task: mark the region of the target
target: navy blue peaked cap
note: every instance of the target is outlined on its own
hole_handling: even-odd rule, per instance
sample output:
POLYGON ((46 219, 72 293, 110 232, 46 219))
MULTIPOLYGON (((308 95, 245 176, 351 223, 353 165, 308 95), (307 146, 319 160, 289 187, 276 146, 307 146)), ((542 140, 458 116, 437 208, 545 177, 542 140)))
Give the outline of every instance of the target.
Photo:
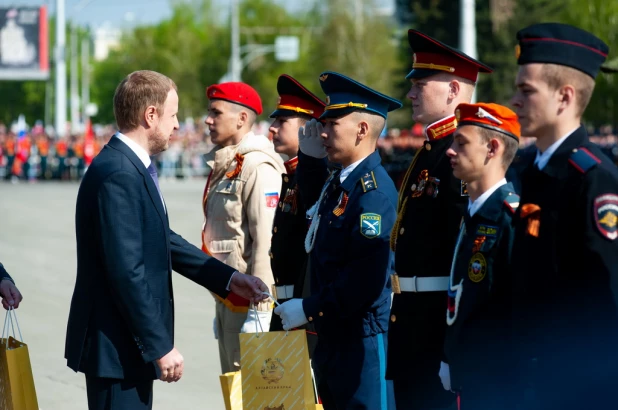
POLYGON ((521 30, 517 34, 518 45, 516 51, 519 65, 534 63, 547 63, 567 66, 579 70, 595 79, 607 57, 609 50, 608 45, 594 35, 586 31, 570 25, 558 23, 542 23, 529 26, 521 30))
POLYGON ((402 107, 402 103, 397 100, 372 89, 350 78, 338 73, 328 71, 322 73, 319 78, 322 89, 327 96, 325 110, 319 119, 340 117, 355 111, 362 111, 377 114, 385 118, 389 112, 402 107))

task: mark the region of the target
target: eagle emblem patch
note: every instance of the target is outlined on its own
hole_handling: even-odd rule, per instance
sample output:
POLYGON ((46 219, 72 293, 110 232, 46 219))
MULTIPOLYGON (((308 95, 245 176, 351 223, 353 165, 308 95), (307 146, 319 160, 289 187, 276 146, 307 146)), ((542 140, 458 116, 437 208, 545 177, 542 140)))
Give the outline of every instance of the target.
POLYGON ((486 275, 487 267, 487 263, 485 258, 483 254, 477 251, 472 257, 469 264, 468 272, 469 278, 472 282, 477 283, 483 280, 486 275))
POLYGON ((373 213, 365 213, 360 215, 360 231, 362 235, 370 239, 376 238, 380 235, 381 231, 381 215, 373 213))
POLYGON ((618 195, 612 194, 603 194, 594 199, 594 215, 597 228, 603 236, 611 240, 615 240, 618 236, 618 195))

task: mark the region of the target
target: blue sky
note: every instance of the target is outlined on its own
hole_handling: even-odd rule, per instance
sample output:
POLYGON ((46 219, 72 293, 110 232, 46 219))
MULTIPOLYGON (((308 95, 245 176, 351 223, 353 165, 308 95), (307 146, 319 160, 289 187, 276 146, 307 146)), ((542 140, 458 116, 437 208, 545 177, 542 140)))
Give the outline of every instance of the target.
MULTIPOLYGON (((171 12, 170 0, 65 0, 66 19, 76 21, 80 25, 89 25, 94 28, 107 24, 121 28, 126 28, 136 24, 144 24, 155 23, 169 16, 171 12)), ((0 0, 0 6, 36 6, 47 3, 50 14, 55 14, 56 0, 0 0)), ((283 4, 288 4, 293 9, 307 3, 312 0, 276 0, 283 4)), ((376 6, 393 8, 394 0, 375 0, 376 6)), ((214 0, 216 4, 220 4, 222 8, 228 7, 229 0, 214 0)))

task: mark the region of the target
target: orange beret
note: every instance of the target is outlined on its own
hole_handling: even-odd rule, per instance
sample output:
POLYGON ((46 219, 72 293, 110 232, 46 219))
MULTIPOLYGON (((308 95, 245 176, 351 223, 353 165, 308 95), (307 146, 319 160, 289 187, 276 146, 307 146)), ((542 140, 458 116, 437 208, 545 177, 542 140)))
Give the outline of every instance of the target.
POLYGON ((504 106, 492 103, 478 103, 474 104, 462 103, 457 106, 455 113, 458 123, 458 127, 468 125, 473 125, 496 131, 519 140, 521 133, 520 126, 517 115, 511 110, 504 106))
POLYGON ((254 111, 259 116, 262 112, 262 104, 260 96, 254 88, 245 83, 239 82, 225 82, 227 83, 216 84, 209 86, 206 91, 206 95, 210 100, 215 99, 220 99, 244 106, 254 111))

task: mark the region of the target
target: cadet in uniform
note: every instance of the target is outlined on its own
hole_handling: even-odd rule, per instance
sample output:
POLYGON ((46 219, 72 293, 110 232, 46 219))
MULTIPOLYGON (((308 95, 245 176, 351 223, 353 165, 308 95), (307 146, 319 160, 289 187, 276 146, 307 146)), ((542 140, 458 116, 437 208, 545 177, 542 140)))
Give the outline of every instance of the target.
POLYGON ((438 375, 443 357, 443 347, 445 331, 444 310, 451 261, 461 219, 468 203, 468 194, 464 183, 454 176, 446 152, 452 142, 457 123, 454 114, 458 103, 470 102, 479 72, 491 72, 490 68, 466 55, 416 30, 410 30, 408 34, 409 42, 414 52, 413 70, 407 76, 412 85, 407 97, 412 101, 414 121, 426 125, 425 133, 427 141, 417 152, 407 172, 399 194, 398 218, 391 237, 391 246, 395 253, 395 275, 393 279, 394 296, 390 320, 387 377, 394 381, 395 397, 399 409, 411 410, 449 407, 454 403, 455 395, 444 391, 438 375))
POLYGON ((617 312, 618 284, 618 172, 616 166, 588 139, 585 127, 581 125, 581 118, 594 88, 595 78, 608 53, 608 46, 589 32, 565 24, 546 23, 533 25, 519 31, 517 90, 511 101, 520 120, 523 135, 536 137, 537 156, 522 173, 521 205, 517 216, 513 256, 516 322, 522 358, 523 381, 534 393, 542 410, 608 409, 618 407, 615 391, 618 381, 618 316, 617 312))
POLYGON ((451 267, 446 318, 445 354, 448 363, 441 373, 444 388, 460 393, 462 410, 485 410, 510 409, 512 405, 513 367, 511 349, 511 281, 509 277, 510 254, 514 235, 512 220, 519 204, 519 196, 515 194, 512 184, 505 179, 505 172, 518 151, 520 128, 517 117, 510 109, 496 104, 460 104, 455 111, 458 127, 452 145, 447 151, 455 176, 466 182, 469 195, 468 211, 464 215, 451 267))
MULTIPOLYGON (((324 110, 325 103, 289 75, 283 74, 278 78, 277 89, 280 97, 275 111, 269 116, 274 120, 269 130, 272 134, 275 151, 290 158, 285 162, 286 173, 282 175, 283 182, 279 197, 280 198, 274 219, 270 254, 272 270, 275 282, 273 296, 281 303, 293 298, 302 298, 307 268, 307 255, 304 244, 308 226, 306 216, 307 204, 299 190, 296 171, 299 147, 298 134, 299 128, 312 119, 318 119, 324 110)), ((278 331, 283 329, 280 317, 274 314, 270 324, 270 331, 278 331)), ((310 353, 317 342, 314 331, 308 334, 310 353)))
POLYGON ((401 103, 338 73, 326 72, 320 76, 320 83, 327 97, 326 110, 320 118, 325 121, 325 128, 312 119, 300 133, 300 150, 307 156, 320 159, 324 172, 327 166, 325 158, 344 167, 332 173, 324 185, 320 179, 306 180, 323 188, 317 203, 307 212, 312 218, 305 244, 309 257, 311 281, 311 295, 303 299, 293 299, 276 308, 275 313, 280 315, 285 330, 314 321, 319 336, 312 362, 318 386, 318 392, 326 409, 360 409, 383 410, 393 401, 385 379, 386 338, 391 292, 389 277, 392 256, 389 246, 389 234, 396 218, 396 188, 381 164, 376 142, 384 126, 388 112, 401 107, 401 103))

